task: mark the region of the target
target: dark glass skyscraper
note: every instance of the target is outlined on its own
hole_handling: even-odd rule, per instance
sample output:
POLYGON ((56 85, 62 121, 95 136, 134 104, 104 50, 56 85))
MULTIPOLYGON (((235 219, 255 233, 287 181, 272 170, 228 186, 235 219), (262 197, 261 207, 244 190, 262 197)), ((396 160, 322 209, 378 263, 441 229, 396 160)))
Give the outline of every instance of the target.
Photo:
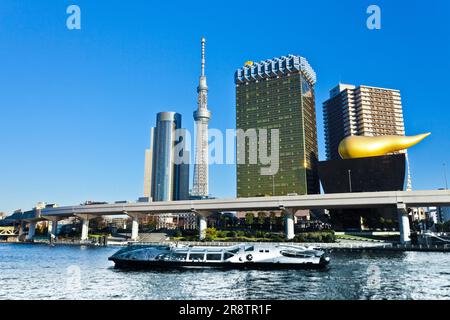
MULTIPOLYGON (((277 173, 269 176, 260 174, 261 164, 253 164, 247 163, 237 165, 237 197, 297 194, 315 194, 320 192, 316 165, 318 152, 314 86, 317 76, 305 58, 293 54, 256 63, 249 62, 235 72, 236 96, 236 127, 243 130, 256 129, 279 130, 279 169, 277 173)), ((249 141, 246 141, 246 159, 248 159, 249 141)))
MULTIPOLYGON (((184 129, 181 129, 181 115, 174 112, 161 112, 157 114, 156 128, 152 128, 151 135, 151 145, 150 149, 146 151, 146 159, 144 189, 144 195, 150 198, 154 201, 160 201, 181 200, 189 198, 189 163, 179 163, 175 157, 178 156, 180 160, 182 155, 176 155, 175 146, 180 143, 184 143, 183 139, 184 135, 184 129)), ((184 148, 180 148, 180 152, 187 152, 184 148)))

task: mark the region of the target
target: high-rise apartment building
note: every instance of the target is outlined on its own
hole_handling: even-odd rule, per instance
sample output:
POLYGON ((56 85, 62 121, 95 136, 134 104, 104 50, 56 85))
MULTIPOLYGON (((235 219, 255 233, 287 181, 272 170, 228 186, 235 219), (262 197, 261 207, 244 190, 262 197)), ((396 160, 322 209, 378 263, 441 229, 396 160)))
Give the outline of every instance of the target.
MULTIPOLYGON (((189 198, 189 163, 182 163, 183 152, 189 152, 180 146, 176 151, 176 146, 180 143, 184 143, 184 129, 181 129, 181 115, 174 112, 161 112, 157 114, 156 127, 151 129, 151 142, 150 149, 146 150, 145 162, 144 187, 144 196, 150 198, 154 201, 184 200, 189 198)), ((187 153, 183 157, 188 157, 187 153)))
POLYGON ((353 135, 368 136, 397 135, 405 136, 405 132, 400 91, 391 89, 365 86, 357 86, 345 84, 340 84, 330 91, 330 98, 323 103, 323 107, 325 134, 326 154, 328 160, 340 159, 338 148, 339 144, 345 137, 353 135))
MULTIPOLYGON (((245 132, 250 129, 267 129, 269 134, 268 143, 268 153, 271 145, 270 136, 271 129, 279 129, 279 167, 278 172, 272 175, 261 175, 262 163, 252 164, 248 162, 237 164, 237 197, 243 197, 298 194, 312 194, 319 193, 319 184, 316 166, 318 153, 314 87, 316 82, 316 74, 305 58, 295 55, 289 55, 256 63, 248 62, 235 72, 236 98, 236 128, 245 132)), ((250 141, 246 139, 245 148, 246 152, 245 159, 249 159, 250 141)))

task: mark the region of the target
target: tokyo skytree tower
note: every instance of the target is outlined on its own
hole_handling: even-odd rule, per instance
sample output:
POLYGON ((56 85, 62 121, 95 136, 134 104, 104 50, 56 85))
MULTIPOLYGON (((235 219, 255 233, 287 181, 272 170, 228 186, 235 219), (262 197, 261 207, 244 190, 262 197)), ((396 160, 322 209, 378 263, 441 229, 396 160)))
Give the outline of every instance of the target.
POLYGON ((211 114, 207 107, 207 98, 208 88, 205 73, 205 45, 206 41, 203 37, 201 41, 202 46, 201 57, 201 74, 197 90, 198 94, 198 109, 193 113, 196 127, 196 137, 195 154, 194 173, 192 195, 195 196, 208 196, 209 192, 208 187, 208 124, 211 114))

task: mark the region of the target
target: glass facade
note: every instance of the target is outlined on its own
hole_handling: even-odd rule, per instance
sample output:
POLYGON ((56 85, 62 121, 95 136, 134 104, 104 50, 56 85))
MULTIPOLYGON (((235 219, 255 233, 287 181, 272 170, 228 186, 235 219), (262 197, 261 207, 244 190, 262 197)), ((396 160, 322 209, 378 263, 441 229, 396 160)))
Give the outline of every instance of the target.
POLYGON ((176 130, 181 128, 181 115, 174 112, 162 112, 157 114, 157 123, 154 132, 152 168, 152 185, 151 192, 153 201, 166 201, 188 199, 189 175, 188 164, 175 164, 175 159, 174 148, 176 144, 181 142, 181 138, 176 136, 176 130))
POLYGON ((303 71, 293 69, 289 71, 287 69, 283 72, 277 72, 276 75, 254 79, 236 81, 236 127, 245 131, 252 129, 268 129, 268 154, 271 150, 270 129, 279 129, 279 171, 272 176, 261 175, 260 171, 261 167, 267 167, 267 165, 249 163, 249 159, 252 141, 246 138, 245 147, 245 164, 237 164, 237 197, 245 197, 295 194, 315 194, 320 192, 317 171, 317 135, 315 106, 314 83, 303 71))
POLYGON ((361 158, 332 160, 319 162, 318 165, 319 176, 325 193, 369 192, 394 191, 404 191, 404 184, 406 167, 405 154, 393 154, 382 156, 361 158))

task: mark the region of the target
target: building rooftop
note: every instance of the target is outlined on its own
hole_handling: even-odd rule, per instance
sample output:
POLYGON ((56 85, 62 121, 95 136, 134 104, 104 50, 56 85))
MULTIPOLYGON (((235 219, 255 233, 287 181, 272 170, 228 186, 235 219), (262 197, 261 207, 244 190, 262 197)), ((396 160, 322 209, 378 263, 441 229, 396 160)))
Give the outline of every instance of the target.
POLYGON ((363 85, 355 86, 355 85, 339 83, 338 85, 329 91, 330 95, 330 99, 336 96, 341 92, 348 89, 353 90, 359 88, 366 88, 375 89, 392 91, 396 92, 400 92, 400 90, 373 86, 363 85))
POLYGON ((243 67, 239 68, 235 73, 235 84, 255 81, 265 79, 296 72, 302 72, 313 86, 316 82, 316 74, 308 62, 306 58, 296 55, 289 54, 291 55, 266 60, 258 62, 246 62, 243 67))

